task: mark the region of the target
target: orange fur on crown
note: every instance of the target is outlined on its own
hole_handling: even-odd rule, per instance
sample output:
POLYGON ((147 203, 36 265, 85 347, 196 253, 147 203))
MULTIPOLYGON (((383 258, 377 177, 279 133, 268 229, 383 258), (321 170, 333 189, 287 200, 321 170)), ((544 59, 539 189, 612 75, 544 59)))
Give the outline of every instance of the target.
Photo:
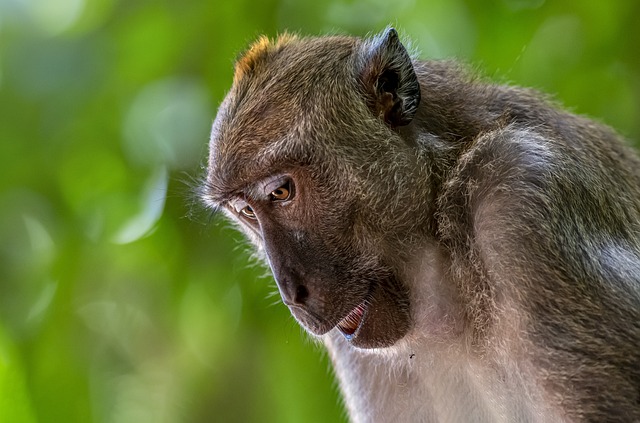
POLYGON ((264 35, 254 42, 238 61, 235 64, 234 83, 238 82, 247 74, 253 70, 258 62, 267 54, 274 51, 295 40, 298 38, 296 35, 284 32, 276 40, 272 41, 268 37, 264 35))

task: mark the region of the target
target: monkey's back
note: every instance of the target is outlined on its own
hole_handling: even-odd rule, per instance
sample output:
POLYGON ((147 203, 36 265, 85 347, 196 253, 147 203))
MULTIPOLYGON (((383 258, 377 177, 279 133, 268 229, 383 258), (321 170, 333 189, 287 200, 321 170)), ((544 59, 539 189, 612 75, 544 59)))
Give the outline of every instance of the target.
MULTIPOLYGON (((454 272, 474 332, 475 342, 500 357, 508 355, 506 351, 521 351, 521 364, 543 389, 549 403, 564 407, 567 418, 591 421, 637 421, 640 417, 640 159, 610 128, 560 110, 532 91, 515 88, 460 82, 460 92, 446 94, 450 98, 459 95, 472 103, 457 102, 456 119, 467 114, 471 129, 480 121, 486 126, 467 136, 454 165, 444 180, 439 202, 439 233, 452 256, 454 272)), ((425 86, 436 90, 425 73, 425 86)), ((430 111, 424 110, 427 122, 430 111)))

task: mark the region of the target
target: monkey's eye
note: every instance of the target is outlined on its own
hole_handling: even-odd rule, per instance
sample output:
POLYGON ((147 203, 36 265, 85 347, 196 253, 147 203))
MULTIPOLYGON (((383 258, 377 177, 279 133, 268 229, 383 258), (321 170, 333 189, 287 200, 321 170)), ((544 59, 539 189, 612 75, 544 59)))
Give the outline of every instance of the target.
POLYGON ((285 201, 290 199, 292 195, 292 188, 289 180, 285 184, 271 191, 270 196, 271 201, 285 201))
POLYGON ((240 210, 240 214, 249 219, 256 219, 256 216, 254 210, 248 205, 245 206, 245 207, 240 210))

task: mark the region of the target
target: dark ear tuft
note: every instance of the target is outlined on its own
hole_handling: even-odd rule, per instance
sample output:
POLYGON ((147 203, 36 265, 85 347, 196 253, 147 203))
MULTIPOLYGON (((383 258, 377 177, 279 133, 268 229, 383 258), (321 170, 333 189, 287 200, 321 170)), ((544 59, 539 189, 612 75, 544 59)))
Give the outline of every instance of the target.
POLYGON ((394 127, 406 125, 410 123, 416 112, 420 101, 420 86, 412 64, 411 58, 406 49, 402 44, 395 29, 387 28, 384 32, 363 44, 358 64, 360 75, 367 97, 367 102, 371 111, 385 121, 389 126, 394 127))

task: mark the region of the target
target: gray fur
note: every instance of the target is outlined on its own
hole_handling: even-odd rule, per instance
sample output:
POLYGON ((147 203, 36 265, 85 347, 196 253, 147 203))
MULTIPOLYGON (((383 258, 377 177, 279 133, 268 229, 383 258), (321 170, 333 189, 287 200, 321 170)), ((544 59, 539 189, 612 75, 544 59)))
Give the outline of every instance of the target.
POLYGON ((241 225, 273 271, 283 298, 300 324, 325 343, 332 358, 353 422, 625 422, 640 421, 640 158, 608 127, 563 111, 534 91, 492 84, 476 78, 455 63, 412 60, 391 29, 372 39, 341 37, 298 38, 289 36, 270 45, 262 39, 239 62, 233 87, 220 108, 212 132, 208 174, 201 193, 206 203, 222 208, 241 225), (362 306, 366 311, 355 334, 345 338, 338 329, 343 319, 362 306), (268 191, 275 181, 296 191, 290 199, 274 202, 268 191), (237 211, 248 204, 257 218, 245 219, 237 211))

